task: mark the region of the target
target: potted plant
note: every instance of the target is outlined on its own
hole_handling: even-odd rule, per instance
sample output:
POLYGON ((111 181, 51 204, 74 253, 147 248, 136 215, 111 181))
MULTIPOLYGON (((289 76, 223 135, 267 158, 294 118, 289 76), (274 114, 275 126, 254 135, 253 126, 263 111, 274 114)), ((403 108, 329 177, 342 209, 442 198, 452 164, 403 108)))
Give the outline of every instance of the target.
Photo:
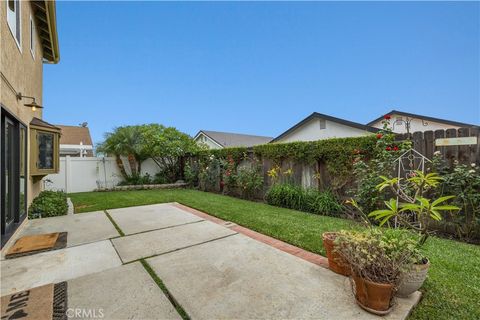
POLYGON ((350 268, 347 263, 337 251, 334 246, 334 242, 337 236, 337 232, 326 232, 322 234, 323 245, 326 251, 327 259, 328 257, 329 268, 336 273, 346 276, 349 276, 351 272, 350 268))
POLYGON ((338 252, 348 263, 351 269, 353 282, 353 289, 357 303, 364 309, 372 313, 379 315, 384 315, 389 313, 392 309, 394 294, 398 285, 402 271, 410 266, 416 254, 416 242, 401 230, 382 230, 373 228, 369 228, 364 231, 343 231, 339 232, 334 243, 338 252))
MULTIPOLYGON (((407 179, 381 177, 383 181, 377 187, 378 191, 390 190, 393 194, 397 196, 397 199, 392 198, 388 201, 385 201, 385 208, 371 212, 368 216, 380 221, 380 226, 391 223, 395 218, 397 224, 411 229, 417 231, 420 237, 418 243, 419 246, 423 245, 426 241, 430 234, 428 225, 431 219, 438 221, 442 219, 441 211, 457 211, 461 209, 455 206, 446 204, 446 202, 455 196, 444 196, 437 199, 430 199, 429 196, 442 179, 437 173, 431 173, 425 174, 420 171, 412 171, 407 179)), ((423 284, 427 276, 428 270, 430 266, 429 260, 425 257, 420 257, 402 275, 397 294, 400 296, 407 296, 419 289, 423 284)))

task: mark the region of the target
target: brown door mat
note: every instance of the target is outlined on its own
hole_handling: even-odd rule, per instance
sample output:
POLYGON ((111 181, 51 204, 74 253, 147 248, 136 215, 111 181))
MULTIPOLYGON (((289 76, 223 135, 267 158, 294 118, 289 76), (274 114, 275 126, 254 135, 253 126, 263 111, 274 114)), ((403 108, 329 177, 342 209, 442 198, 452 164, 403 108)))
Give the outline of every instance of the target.
POLYGON ((30 319, 49 320, 67 320, 67 281, 55 284, 50 284, 23 291, 14 294, 1 297, 1 319, 19 319, 26 320, 30 319))
POLYGON ((30 255, 42 252, 60 249, 65 248, 67 244, 67 232, 61 232, 59 233, 55 233, 35 235, 25 236, 17 240, 14 244, 8 251, 5 256, 6 260, 7 259, 15 258, 23 256, 30 255))
POLYGON ((1 319, 27 319, 52 320, 53 315, 54 285, 54 283, 19 292, 6 296, 1 297, 1 319))

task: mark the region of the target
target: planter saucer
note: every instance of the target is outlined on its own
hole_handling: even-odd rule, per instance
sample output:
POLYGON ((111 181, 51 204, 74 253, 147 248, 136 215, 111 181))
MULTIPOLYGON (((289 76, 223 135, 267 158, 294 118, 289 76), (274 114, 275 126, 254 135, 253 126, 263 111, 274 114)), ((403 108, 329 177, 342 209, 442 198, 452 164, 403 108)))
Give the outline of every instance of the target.
POLYGON ((381 311, 370 308, 364 305, 360 302, 357 300, 356 299, 357 304, 363 309, 373 314, 381 316, 389 314, 393 309, 393 306, 392 306, 388 309, 384 311, 381 311))

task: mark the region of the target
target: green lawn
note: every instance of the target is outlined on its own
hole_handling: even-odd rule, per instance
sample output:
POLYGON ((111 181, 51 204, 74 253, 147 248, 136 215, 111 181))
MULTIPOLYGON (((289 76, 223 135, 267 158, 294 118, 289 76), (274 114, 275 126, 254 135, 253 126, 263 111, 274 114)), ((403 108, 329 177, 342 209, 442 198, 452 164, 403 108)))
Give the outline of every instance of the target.
MULTIPOLYGON (((69 195, 73 201, 77 213, 123 207, 168 202, 178 202, 188 206, 208 213, 212 215, 241 225, 316 253, 325 254, 321 239, 321 234, 326 231, 333 231, 356 226, 353 222, 342 219, 315 215, 268 205, 215 194, 192 190, 178 189, 174 190, 155 190, 77 193, 69 195)), ((431 261, 432 265, 429 272, 429 276, 422 290, 424 294, 423 299, 411 315, 410 319, 480 319, 480 246, 471 245, 449 240, 431 237, 425 247, 425 252, 431 261)))

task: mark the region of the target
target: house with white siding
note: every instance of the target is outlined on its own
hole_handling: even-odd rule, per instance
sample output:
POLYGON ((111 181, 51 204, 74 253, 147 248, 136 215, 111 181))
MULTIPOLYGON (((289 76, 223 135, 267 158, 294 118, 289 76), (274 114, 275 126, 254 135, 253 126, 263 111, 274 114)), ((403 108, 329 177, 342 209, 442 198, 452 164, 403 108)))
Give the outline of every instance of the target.
MULTIPOLYGON (((392 126, 392 130, 396 133, 409 133, 431 131, 439 130, 456 129, 463 127, 475 127, 479 124, 476 125, 455 121, 437 118, 394 110, 392 110, 385 115, 390 115, 390 122, 392 126)), ((383 126, 382 122, 385 116, 383 115, 368 123, 367 125, 378 128, 382 128, 383 126)), ((476 120, 479 121, 480 114, 477 111, 477 116, 476 120)))
POLYGON ((271 142, 277 142, 282 143, 298 141, 312 141, 333 138, 355 137, 368 135, 376 132, 380 129, 371 126, 358 123, 315 112, 310 115, 272 140, 271 142))

